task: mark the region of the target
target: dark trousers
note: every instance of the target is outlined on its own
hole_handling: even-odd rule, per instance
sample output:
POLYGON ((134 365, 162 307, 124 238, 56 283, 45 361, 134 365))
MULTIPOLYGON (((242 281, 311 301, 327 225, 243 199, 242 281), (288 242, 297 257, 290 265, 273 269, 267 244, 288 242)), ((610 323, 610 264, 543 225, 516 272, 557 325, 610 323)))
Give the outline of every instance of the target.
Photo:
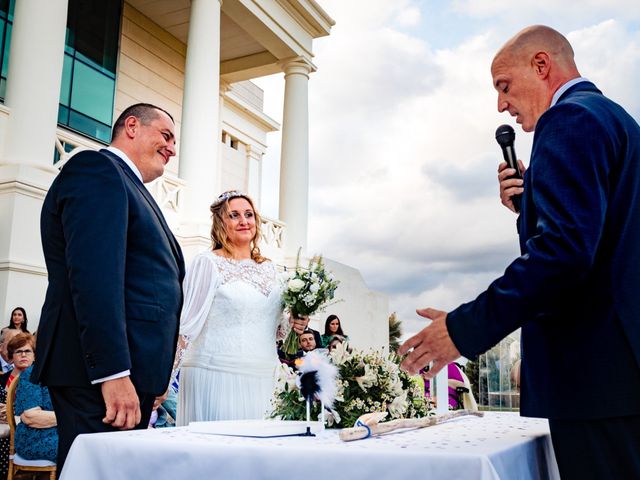
POLYGON ((549 420, 551 436, 561 480, 618 480, 640 479, 640 415, 602 419, 574 421, 566 420, 549 420))
MULTIPOLYGON (((106 413, 106 409, 99 384, 89 387, 48 387, 56 415, 58 435, 57 475, 60 476, 67 455, 76 436, 80 434, 118 431, 120 430, 102 422, 106 413)), ((148 427, 155 395, 138 393, 141 405, 141 421, 134 429, 144 429, 148 427)))

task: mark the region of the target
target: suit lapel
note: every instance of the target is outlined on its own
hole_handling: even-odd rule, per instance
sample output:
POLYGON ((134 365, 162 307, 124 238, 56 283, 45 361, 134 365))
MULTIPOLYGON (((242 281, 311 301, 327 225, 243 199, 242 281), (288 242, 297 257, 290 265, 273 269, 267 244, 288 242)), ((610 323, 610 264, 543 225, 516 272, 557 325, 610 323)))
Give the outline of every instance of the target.
POLYGON ((183 265, 184 267, 184 262, 181 250, 173 234, 167 224, 165 218, 156 202, 153 198, 150 193, 141 181, 123 160, 108 150, 103 149, 101 152, 107 155, 111 158, 117 161, 120 166, 148 203, 157 217, 169 241, 173 253, 180 271, 181 277, 184 276, 183 265))

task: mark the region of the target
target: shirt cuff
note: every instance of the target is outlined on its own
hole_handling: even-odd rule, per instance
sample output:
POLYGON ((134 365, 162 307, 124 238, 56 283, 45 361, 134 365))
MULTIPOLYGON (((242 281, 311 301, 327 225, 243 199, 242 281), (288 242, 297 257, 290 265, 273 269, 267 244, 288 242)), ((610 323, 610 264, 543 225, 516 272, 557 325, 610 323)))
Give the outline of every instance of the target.
POLYGON ((125 377, 130 376, 130 370, 126 370, 126 371, 121 372, 105 377, 91 381, 92 386, 93 385, 103 383, 107 381, 125 377))

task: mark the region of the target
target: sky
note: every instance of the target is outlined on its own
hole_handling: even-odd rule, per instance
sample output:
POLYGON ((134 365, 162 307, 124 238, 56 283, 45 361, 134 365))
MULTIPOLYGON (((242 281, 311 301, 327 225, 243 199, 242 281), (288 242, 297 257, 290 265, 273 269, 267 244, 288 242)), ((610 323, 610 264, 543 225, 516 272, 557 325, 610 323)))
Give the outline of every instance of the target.
MULTIPOLYGON (((515 215, 499 203, 496 167, 503 158, 494 136, 498 124, 509 123, 516 129, 515 147, 518 157, 528 164, 533 134, 523 132, 507 114, 497 113, 497 99, 490 75, 490 63, 496 51, 519 30, 531 24, 546 24, 565 34, 573 46, 579 71, 640 121, 640 0, 588 0, 568 2, 545 0, 496 1, 492 0, 317 0, 324 10, 336 21, 330 36, 314 40, 316 70, 309 80, 310 141, 309 230, 308 251, 359 268, 369 288, 389 295, 389 313, 396 312, 402 321, 405 337, 426 325, 414 309, 428 306, 448 311, 477 297, 518 254, 515 215)), ((262 214, 278 219, 280 133, 268 134, 269 149, 264 159, 262 214)), ((265 91, 265 113, 281 123, 284 82, 282 74, 255 80, 265 91)))

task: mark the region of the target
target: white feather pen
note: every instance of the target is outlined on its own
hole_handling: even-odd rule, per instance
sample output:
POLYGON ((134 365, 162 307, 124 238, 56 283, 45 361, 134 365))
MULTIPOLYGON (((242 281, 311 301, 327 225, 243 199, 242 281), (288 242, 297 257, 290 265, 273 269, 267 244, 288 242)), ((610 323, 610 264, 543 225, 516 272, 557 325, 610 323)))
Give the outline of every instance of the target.
MULTIPOLYGON (((311 351, 296 361, 298 370, 301 376, 307 373, 316 372, 317 383, 319 388, 315 396, 326 407, 331 409, 337 392, 336 379, 338 371, 337 367, 331 363, 327 355, 317 351, 311 351)), ((297 380, 298 389, 300 387, 300 376, 297 380)))

